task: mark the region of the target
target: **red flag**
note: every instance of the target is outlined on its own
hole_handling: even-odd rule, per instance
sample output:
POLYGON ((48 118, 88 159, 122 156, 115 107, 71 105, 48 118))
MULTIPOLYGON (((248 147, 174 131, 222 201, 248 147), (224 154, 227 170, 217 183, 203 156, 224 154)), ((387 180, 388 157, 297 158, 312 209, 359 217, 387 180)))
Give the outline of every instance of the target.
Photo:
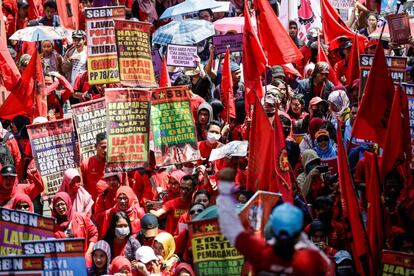
POLYGON ((327 56, 321 45, 319 37, 318 38, 318 49, 317 62, 327 62, 329 65, 329 69, 328 80, 329 80, 336 86, 341 85, 341 84, 337 78, 334 70, 333 69, 327 56))
POLYGON ((162 62, 162 66, 160 74, 159 85, 160 89, 162 87, 171 87, 171 84, 167 67, 165 56, 163 56, 162 62))
POLYGON ((263 97, 263 91, 260 78, 265 71, 267 60, 260 43, 254 30, 252 25, 248 8, 248 4, 246 0, 245 0, 244 11, 243 43, 242 49, 243 63, 243 72, 245 88, 245 96, 246 112, 250 115, 250 105, 255 102, 255 95, 260 98, 263 97))
POLYGON ((330 4, 329 0, 321 0, 321 15, 324 37, 326 42, 328 43, 332 41, 341 36, 346 37, 350 39, 354 36, 354 32, 351 31, 343 21, 336 10, 330 4))
POLYGON ((356 35, 355 33, 354 37, 351 50, 347 68, 346 77, 346 81, 348 85, 352 86, 352 85, 355 80, 360 78, 360 68, 359 64, 360 60, 359 53, 359 41, 357 33, 356 35))
POLYGON ((269 120, 258 98, 255 97, 250 133, 249 144, 248 169, 247 182, 246 189, 250 191, 264 190, 267 191, 271 186, 275 184, 275 178, 273 144, 273 130, 269 120))
POLYGON ((229 122, 230 118, 236 118, 236 111, 234 99, 233 87, 233 83, 230 64, 230 51, 228 47, 225 54, 222 73, 221 90, 221 98, 224 106, 224 110, 222 114, 224 114, 223 119, 227 122, 229 122))
POLYGON ((381 146, 383 146, 390 112, 394 94, 394 89, 393 82, 389 74, 382 44, 380 43, 377 47, 372 66, 370 71, 361 102, 352 130, 352 136, 355 137, 376 142, 381 146))
POLYGON ((388 124, 383 150, 381 166, 381 180, 384 180, 386 175, 392 170, 394 166, 400 163, 407 163, 411 161, 411 149, 410 126, 410 120, 408 108, 408 100, 406 94, 399 85, 395 92, 388 124))
POLYGON ((41 68, 40 56, 36 50, 35 50, 20 80, 15 86, 8 97, 0 108, 0 118, 12 120, 16 115, 25 115, 32 119, 38 116, 47 116, 47 106, 46 97, 43 89, 44 85, 43 73, 41 68))
POLYGON ((365 150, 364 155, 366 162, 365 170, 366 188, 367 210, 367 229, 368 239, 372 254, 372 263, 370 267, 374 268, 372 272, 373 274, 378 275, 378 271, 381 262, 380 255, 382 248, 383 250, 384 234, 383 215, 382 211, 380 187, 379 172, 376 154, 366 151, 365 150))
POLYGON ((58 14, 61 20, 62 25, 66 28, 71 29, 75 29, 73 30, 79 29, 79 0, 61 0, 56 2, 58 10, 58 14))
MULTIPOLYGON (((29 7, 28 12, 28 18, 29 20, 33 19, 37 19, 36 20, 44 14, 43 7, 43 1, 41 0, 28 0, 29 7)), ((58 3, 62 1, 56 1, 58 3)))
POLYGON ((260 40, 268 60, 268 65, 280 65, 288 63, 299 63, 304 57, 293 41, 271 7, 268 0, 255 0, 254 3, 256 14, 256 18, 258 31, 260 40))
POLYGON ((361 258, 365 258, 368 253, 369 255, 369 249, 367 245, 367 238, 360 214, 361 214, 359 205, 354 188, 349 167, 341 130, 342 122, 339 120, 337 129, 338 149, 338 169, 339 183, 341 195, 341 200, 343 213, 348 222, 352 236, 352 241, 351 246, 355 264, 357 270, 361 275, 365 275, 361 258))
POLYGON ((274 138, 274 150, 273 150, 275 162, 276 178, 277 187, 272 186, 268 187, 270 192, 281 192, 284 202, 288 202, 293 203, 293 199, 292 184, 290 176, 290 166, 287 153, 286 146, 286 142, 283 133, 282 125, 279 117, 276 112, 274 120, 274 132, 273 130, 274 138), (274 190, 275 187, 278 190, 274 190))

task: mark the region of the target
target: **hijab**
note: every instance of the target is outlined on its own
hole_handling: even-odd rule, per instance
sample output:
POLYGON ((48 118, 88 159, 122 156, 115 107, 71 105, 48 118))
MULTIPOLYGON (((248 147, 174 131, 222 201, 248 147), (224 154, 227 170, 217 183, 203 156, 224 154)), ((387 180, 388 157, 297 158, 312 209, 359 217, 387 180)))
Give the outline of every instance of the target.
POLYGON ((162 244, 163 246, 164 252, 164 256, 161 257, 163 257, 165 261, 167 261, 174 255, 175 249, 175 243, 174 238, 170 233, 166 232, 161 232, 156 236, 154 240, 162 244))
POLYGON ((133 212, 134 207, 139 207, 139 202, 137 197, 131 187, 127 186, 120 186, 117 191, 116 193, 116 197, 117 199, 120 194, 124 194, 127 196, 128 200, 128 209, 126 210, 120 210, 118 205, 118 210, 121 211, 123 211, 128 214, 128 217, 130 214, 132 210, 133 212))
POLYGON ((22 201, 28 204, 29 206, 29 211, 27 212, 34 212, 34 207, 33 203, 31 199, 27 194, 22 192, 17 192, 13 199, 12 209, 16 209, 17 204, 22 201))
POLYGON ((60 192, 56 193, 52 200, 52 217, 56 218, 57 219, 57 223, 62 229, 66 229, 68 226, 72 218, 74 212, 72 210, 72 202, 70 196, 65 192, 60 192), (56 203, 61 200, 63 200, 66 204, 67 208, 66 215, 62 216, 58 215, 56 211, 55 212, 55 207, 56 203))
POLYGON ((331 112, 334 118, 338 117, 339 116, 340 117, 349 106, 350 102, 348 97, 345 91, 340 89, 338 90, 332 91, 329 95, 328 100, 331 104, 335 105, 338 111, 336 112, 333 111, 331 112))
POLYGON ((309 124, 308 131, 312 140, 315 139, 315 135, 316 133, 320 128, 324 121, 323 119, 316 117, 311 119, 309 124))
POLYGON ((182 263, 179 264, 175 269, 175 271, 174 276, 179 276, 181 271, 185 270, 186 271, 191 275, 189 276, 195 276, 195 274, 190 264, 182 262, 182 263))
POLYGON ((113 259, 109 270, 109 274, 112 275, 113 275, 120 272, 124 269, 127 269, 128 271, 128 276, 132 275, 132 266, 130 262, 126 257, 122 256, 118 256, 113 259))

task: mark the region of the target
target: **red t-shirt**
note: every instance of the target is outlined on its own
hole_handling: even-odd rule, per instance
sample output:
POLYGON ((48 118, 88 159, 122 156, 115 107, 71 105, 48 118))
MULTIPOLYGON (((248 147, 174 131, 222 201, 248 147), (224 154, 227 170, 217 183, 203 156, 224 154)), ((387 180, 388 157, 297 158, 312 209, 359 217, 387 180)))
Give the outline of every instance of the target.
POLYGON ((86 160, 83 160, 81 164, 81 170, 84 186, 84 187, 91 195, 93 200, 96 202, 97 196, 105 190, 107 186, 106 187, 105 183, 103 179, 99 184, 98 182, 103 178, 104 174, 105 162, 103 161, 99 161, 96 156, 92 156, 86 160))
POLYGON ((180 218, 183 214, 187 212, 191 204, 191 201, 186 201, 180 197, 167 201, 162 208, 166 211, 167 221, 166 219, 165 231, 170 232, 168 233, 174 234, 178 224, 178 222, 180 218))
POLYGON ((212 150, 221 146, 222 144, 220 142, 216 144, 216 145, 212 147, 211 145, 206 142, 208 141, 202 141, 198 143, 199 148, 201 157, 207 159, 208 159, 210 155, 212 150))

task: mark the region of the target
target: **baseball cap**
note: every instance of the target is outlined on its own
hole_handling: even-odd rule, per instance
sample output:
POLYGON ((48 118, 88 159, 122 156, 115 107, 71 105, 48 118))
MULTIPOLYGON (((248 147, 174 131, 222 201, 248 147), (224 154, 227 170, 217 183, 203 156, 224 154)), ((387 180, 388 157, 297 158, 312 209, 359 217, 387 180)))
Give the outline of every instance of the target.
POLYGON ((29 3, 25 0, 19 0, 17 3, 18 8, 24 8, 29 6, 29 3))
POLYGON ((329 132, 326 130, 322 129, 318 131, 317 131, 315 135, 315 137, 316 139, 321 136, 328 136, 329 138, 329 132))
POLYGON ((241 70, 239 65, 238 64, 233 62, 230 67, 231 67, 231 72, 241 71, 239 70, 241 70))
POLYGON ((303 213, 300 209, 289 203, 283 203, 275 208, 272 212, 270 217, 271 227, 274 234, 277 238, 282 239, 287 239, 295 237, 299 233, 300 233, 303 227, 303 220, 304 218, 303 213))
POLYGON ((344 250, 341 250, 337 252, 334 257, 335 261, 336 264, 340 264, 342 261, 347 260, 351 260, 352 262, 352 257, 348 251, 344 250))
POLYGON ((151 247, 147 246, 140 246, 142 247, 138 248, 135 255, 136 259, 137 260, 145 264, 150 263, 148 262, 158 260, 158 259, 154 252, 154 251, 151 247))
POLYGON ((312 105, 316 105, 320 103, 323 103, 324 101, 322 98, 318 97, 314 97, 310 100, 309 105, 310 108, 312 105))
POLYGON ((270 70, 272 75, 272 77, 278 78, 282 77, 285 78, 285 74, 282 66, 275 65, 277 66, 272 66, 270 70))
POLYGON ((4 165, 0 172, 2 176, 17 176, 16 168, 12 165, 6 165, 5 167, 4 165))
POLYGON ((193 76, 200 74, 200 72, 199 68, 196 68, 192 69, 188 69, 185 71, 185 75, 190 76, 190 77, 193 76))
POLYGON ((155 215, 151 214, 148 213, 143 216, 140 223, 141 225, 142 232, 145 237, 155 237, 158 233, 158 228, 159 226, 157 217, 155 215))

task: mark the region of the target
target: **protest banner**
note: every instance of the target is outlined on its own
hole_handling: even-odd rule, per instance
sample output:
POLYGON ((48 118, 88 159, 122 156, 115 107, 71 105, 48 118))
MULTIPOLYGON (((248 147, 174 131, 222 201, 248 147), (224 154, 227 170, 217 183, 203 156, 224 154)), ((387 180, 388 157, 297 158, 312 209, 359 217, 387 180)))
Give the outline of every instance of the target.
POLYGON ((381 14, 386 14, 395 13, 397 10, 397 6, 398 0, 381 0, 381 14))
POLYGON ((155 89, 152 92, 151 121, 152 130, 154 142, 154 149, 156 164, 162 166, 198 160, 200 159, 200 153, 198 149, 195 126, 190 106, 190 98, 187 86, 178 86, 174 87, 170 87, 155 89))
POLYGON ((337 174, 338 172, 338 158, 336 157, 332 157, 334 158, 321 158, 321 166, 327 166, 330 173, 333 174, 337 174))
POLYGON ((27 126, 32 151, 36 166, 45 184, 45 191, 48 196, 53 196, 59 189, 66 169, 79 167, 79 157, 77 156, 76 145, 76 141, 71 118, 67 118, 40 124, 31 125, 27 126))
POLYGON ((87 36, 88 75, 89 85, 100 84, 106 84, 119 82, 119 76, 117 52, 115 37, 115 26, 114 19, 125 19, 125 7, 121 6, 117 6, 113 7, 85 8, 87 36))
POLYGON ((212 42, 215 47, 214 51, 215 55, 216 55, 227 52, 226 51, 228 45, 229 47, 230 52, 241 52, 242 50, 242 40, 243 34, 239 33, 241 34, 237 34, 217 35, 212 37, 212 42))
POLYGON ((387 276, 400 275, 414 275, 414 255, 406 253, 394 251, 386 250, 382 250, 382 254, 381 258, 382 260, 382 266, 381 275, 387 276))
POLYGON ((156 79, 159 79, 161 73, 162 67, 162 58, 158 50, 159 49, 152 49, 151 52, 153 66, 156 79))
POLYGON ((153 87, 157 87, 152 60, 150 38, 150 29, 152 25, 146 22, 141 22, 122 20, 115 20, 115 33, 118 57, 118 63, 121 83, 125 86, 153 87))
POLYGON ((409 18, 407 13, 402 13, 398 14, 392 14, 387 16, 387 20, 389 25, 389 29, 391 40, 392 43, 396 45, 406 44, 409 43, 410 37, 411 39, 411 34, 409 18))
POLYGON ((405 92, 406 92, 408 100, 408 107, 410 119, 410 131, 411 141, 412 155, 412 159, 410 165, 411 169, 414 169, 414 84, 410 83, 401 83, 402 87, 405 92))
MULTIPOLYGON (((406 78, 405 74, 407 61, 407 57, 386 56, 386 60, 390 74, 390 75, 394 82, 403 82, 406 78)), ((362 54, 360 56, 360 95, 363 95, 367 79, 373 63, 374 55, 362 54)))
POLYGON ((0 257, 0 275, 9 275, 30 276, 42 276, 44 267, 44 260, 43 256, 8 256, 6 257, 0 257))
POLYGON ((186 67, 190 67, 195 68, 197 65, 195 59, 195 55, 197 55, 197 47, 195 46, 173 45, 171 44, 167 46, 167 54, 166 61, 168 66, 186 67))
POLYGON ((75 238, 77 239, 60 239, 36 241, 25 241, 22 243, 24 254, 29 255, 40 255, 44 256, 44 275, 87 275, 84 247, 84 239, 75 238))
POLYGON ((354 0, 329 0, 329 1, 334 8, 339 9, 346 9, 353 8, 354 6, 354 0))
POLYGON ((150 94, 149 90, 121 88, 105 89, 107 124, 108 145, 107 156, 107 161, 106 172, 120 172, 133 170, 143 166, 144 163, 148 161, 149 149, 149 131, 150 127, 149 123, 150 109, 150 94))
POLYGON ((241 270, 244 262, 244 258, 229 242, 220 232, 217 218, 201 220, 194 220, 189 223, 189 235, 191 242, 194 266, 196 274, 200 276, 205 275, 216 275, 237 276, 241 275, 241 270))
POLYGON ((213 161, 221 159, 227 156, 243 157, 247 155, 248 143, 248 141, 233 141, 220 147, 212 150, 211 154, 210 155, 209 161, 213 161))
POLYGON ((80 153, 80 159, 84 161, 95 154, 96 135, 103 132, 106 132, 106 107, 105 98, 98 99, 77 104, 71 107, 72 111, 72 115, 74 120, 79 143, 80 153))
POLYGON ((54 218, 41 216, 36 214, 16 210, 12 210, 0 207, 0 219, 1 223, 0 232, 0 256, 17 255, 22 255, 22 241, 29 240, 39 240, 53 237, 54 223, 54 218))

